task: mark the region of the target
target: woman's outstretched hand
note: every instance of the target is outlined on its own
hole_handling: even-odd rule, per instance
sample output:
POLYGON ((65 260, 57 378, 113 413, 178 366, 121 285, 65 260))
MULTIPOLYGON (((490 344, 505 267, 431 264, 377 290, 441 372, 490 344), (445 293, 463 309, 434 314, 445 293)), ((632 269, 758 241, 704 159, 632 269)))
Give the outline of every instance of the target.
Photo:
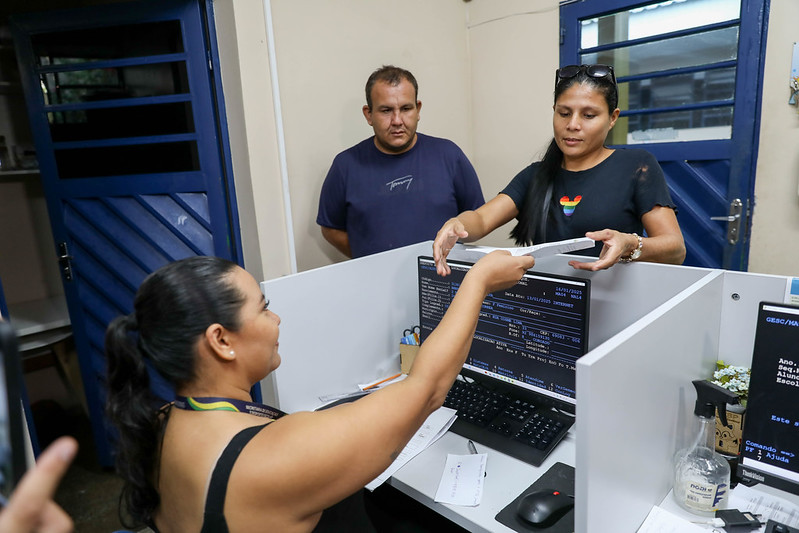
POLYGON ((456 216, 447 221, 438 232, 433 244, 433 258, 439 275, 445 276, 450 274, 450 269, 446 262, 446 258, 459 239, 468 237, 468 233, 463 225, 456 216))
POLYGON ((610 229, 604 229, 604 230, 586 233, 585 236, 597 241, 603 241, 603 246, 598 259, 591 262, 569 261, 569 265, 576 269, 595 271, 607 269, 613 266, 619 262, 620 257, 627 255, 631 252, 630 243, 634 237, 630 234, 624 233, 610 229))

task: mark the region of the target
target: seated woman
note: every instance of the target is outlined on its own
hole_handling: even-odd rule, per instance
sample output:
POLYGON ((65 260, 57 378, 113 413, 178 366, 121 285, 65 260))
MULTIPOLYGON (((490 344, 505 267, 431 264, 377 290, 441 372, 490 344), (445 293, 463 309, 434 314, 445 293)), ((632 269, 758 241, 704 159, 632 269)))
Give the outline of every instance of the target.
POLYGON ((500 252, 487 255, 470 270, 441 323, 424 342, 407 378, 354 402, 318 412, 301 412, 284 416, 278 410, 251 402, 250 389, 279 366, 278 342, 280 318, 270 310, 256 280, 236 264, 214 257, 193 257, 168 264, 146 278, 136 294, 133 314, 116 318, 109 326, 105 337, 108 362, 108 413, 119 431, 118 468, 126 483, 122 499, 132 519, 165 533, 193 531, 260 531, 307 532, 315 529, 324 510, 358 491, 389 466, 430 413, 441 406, 468 353, 482 301, 489 292, 514 285, 535 260, 500 252), (174 405, 159 412, 150 390, 149 365, 173 385, 178 396, 174 405))
POLYGON ((446 222, 438 232, 433 245, 433 253, 439 274, 450 274, 445 258, 458 239, 469 242, 479 239, 514 218, 519 219, 510 236, 521 246, 586 236, 599 242, 593 252, 589 250, 579 253, 598 256, 598 260, 590 262, 570 261, 570 265, 576 269, 595 270, 606 269, 619 262, 635 260, 681 264, 686 256, 684 242, 676 217, 676 208, 671 199, 662 170, 654 156, 641 149, 610 149, 603 143, 619 116, 617 84, 612 67, 605 65, 571 65, 556 70, 555 82, 553 125, 554 136, 542 161, 535 162, 520 172, 500 194, 476 210, 464 212, 446 222))

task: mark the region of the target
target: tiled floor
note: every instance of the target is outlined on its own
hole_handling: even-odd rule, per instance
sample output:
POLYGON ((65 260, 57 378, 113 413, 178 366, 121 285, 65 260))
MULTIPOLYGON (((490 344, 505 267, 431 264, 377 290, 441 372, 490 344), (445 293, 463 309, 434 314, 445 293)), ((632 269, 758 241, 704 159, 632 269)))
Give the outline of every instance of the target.
POLYGON ((33 405, 33 411, 36 422, 38 437, 43 446, 63 434, 73 435, 79 442, 79 453, 60 485, 55 498, 57 503, 73 518, 76 533, 109 533, 123 529, 118 517, 118 502, 123 481, 111 470, 98 465, 88 419, 80 409, 71 408, 67 411, 55 402, 43 401, 33 405))

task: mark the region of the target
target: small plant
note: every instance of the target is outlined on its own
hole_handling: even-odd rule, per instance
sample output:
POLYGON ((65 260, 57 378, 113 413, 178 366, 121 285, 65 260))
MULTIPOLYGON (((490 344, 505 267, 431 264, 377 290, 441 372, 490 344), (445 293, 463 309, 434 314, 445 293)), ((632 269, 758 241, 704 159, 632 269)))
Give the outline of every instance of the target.
POLYGON ((712 383, 720 386, 736 394, 739 398, 740 404, 745 408, 747 403, 750 378, 750 368, 741 366, 726 365, 721 359, 716 362, 716 370, 714 373, 712 383))

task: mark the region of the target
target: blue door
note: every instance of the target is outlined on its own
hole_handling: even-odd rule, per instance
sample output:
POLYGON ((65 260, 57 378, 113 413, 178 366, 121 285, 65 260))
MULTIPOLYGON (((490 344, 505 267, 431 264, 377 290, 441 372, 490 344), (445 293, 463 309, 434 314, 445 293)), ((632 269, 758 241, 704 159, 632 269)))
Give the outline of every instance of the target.
POLYGON ((749 232, 754 201, 754 184, 760 121, 761 93, 769 0, 673 0, 669 1, 613 0, 596 0, 561 4, 561 65, 576 63, 604 63, 614 65, 619 83, 621 116, 607 142, 615 146, 637 145, 655 154, 663 169, 678 210, 678 219, 686 241, 686 265, 746 270, 748 263, 749 232))
MULTIPOLYGON (((233 191, 223 156, 225 139, 221 136, 212 62, 214 55, 209 49, 208 5, 197 0, 158 0, 18 16, 11 21, 56 249, 52 259, 59 261, 100 463, 110 465, 113 461, 104 411, 104 335, 107 324, 117 315, 131 312, 134 293, 145 276, 169 261, 195 255, 215 255, 241 263, 233 191)), ((155 388, 165 399, 172 394, 167 388, 155 388)))

